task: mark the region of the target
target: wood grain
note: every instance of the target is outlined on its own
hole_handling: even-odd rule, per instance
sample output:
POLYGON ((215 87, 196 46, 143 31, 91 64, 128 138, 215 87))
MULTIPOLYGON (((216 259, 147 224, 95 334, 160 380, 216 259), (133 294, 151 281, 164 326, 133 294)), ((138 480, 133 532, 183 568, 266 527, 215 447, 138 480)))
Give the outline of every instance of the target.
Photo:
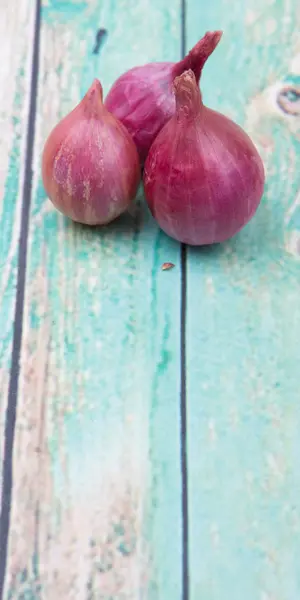
POLYGON ((118 75, 128 67, 155 59, 176 59, 180 52, 180 4, 150 0, 62 2, 52 0, 43 4, 42 19, 39 88, 32 201, 28 245, 28 260, 18 407, 14 451, 14 478, 5 598, 58 599, 149 600, 181 597, 181 494, 179 396, 180 384, 180 333, 178 327, 180 316, 180 248, 159 232, 140 200, 133 215, 127 215, 109 227, 92 229, 74 225, 59 215, 45 197, 40 177, 40 157, 43 143, 52 126, 78 102, 96 75, 100 77, 106 91, 118 75), (104 44, 98 53, 93 52, 99 27, 109 31, 104 44), (162 272, 161 266, 167 260, 177 265, 171 272, 162 272))
POLYGON ((297 1, 290 1, 234 3, 229 11, 227 0, 218 0, 207 5, 204 12, 198 2, 189 0, 187 20, 189 46, 199 37, 198 22, 205 29, 223 28, 225 37, 206 66, 202 84, 205 102, 230 116, 245 126, 258 145, 265 161, 267 174, 266 191, 262 205, 252 223, 231 242, 209 250, 189 250, 188 255, 187 290, 187 361, 189 506, 190 600, 293 600, 300 597, 300 581, 298 563, 300 547, 299 392, 298 375, 300 364, 300 246, 299 195, 300 185, 299 156, 299 114, 296 92, 300 74, 299 39, 300 12, 297 1), (288 84, 294 92, 287 95, 284 91, 288 84), (279 106, 284 103, 286 112, 279 106))
MULTIPOLYGON (((72 224, 56 212, 46 198, 40 177, 40 156, 44 142, 53 125, 79 101, 95 76, 99 76, 106 92, 117 76, 129 67, 152 60, 177 59, 181 45, 180 1, 144 0, 47 0, 43 1, 37 117, 18 402, 13 461, 14 470, 5 600, 200 600, 297 600, 300 596, 298 557, 300 548, 299 395, 298 374, 300 363, 300 173, 299 169, 300 11, 296 0, 249 0, 247 4, 220 0, 209 3, 185 0, 187 47, 191 47, 207 29, 223 28, 225 37, 206 65, 201 84, 205 102, 243 124, 259 147, 266 165, 267 183, 263 203, 252 223, 231 242, 212 249, 189 249, 187 255, 186 369, 189 567, 189 598, 182 586, 183 577, 180 389, 180 328, 181 284, 180 247, 161 234, 145 209, 140 191, 136 209, 109 227, 90 229, 72 224), (169 270, 161 268, 170 262, 176 266, 169 270)), ((0 195, 0 465, 11 358, 27 124, 35 5, 26 0, 1 4, 1 83, 0 195)))
POLYGON ((32 50, 26 39, 32 37, 34 25, 34 6, 30 0, 17 1, 13 0, 7 5, 1 1, 0 6, 1 15, 0 22, 1 56, 0 79, 1 98, 0 121, 0 280, 0 466, 0 482, 3 459, 3 451, 4 429, 11 360, 16 291, 18 251, 18 243, 20 232, 22 192, 25 164, 25 153, 32 55, 32 50))

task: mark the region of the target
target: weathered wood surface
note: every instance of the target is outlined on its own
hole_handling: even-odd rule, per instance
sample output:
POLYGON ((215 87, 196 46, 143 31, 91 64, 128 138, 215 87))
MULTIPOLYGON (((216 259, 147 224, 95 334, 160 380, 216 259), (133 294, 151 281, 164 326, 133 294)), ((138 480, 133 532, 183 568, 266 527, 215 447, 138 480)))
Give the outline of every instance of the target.
POLYGON ((299 90, 300 72, 299 3, 286 0, 260 3, 256 0, 232 3, 230 11, 226 0, 213 0, 203 11, 198 0, 188 0, 187 43, 192 44, 199 35, 198 22, 206 30, 217 26, 225 30, 222 44, 211 59, 203 78, 203 95, 207 104, 226 113, 246 127, 260 147, 266 165, 267 183, 263 203, 251 224, 233 240, 221 247, 203 251, 188 251, 186 348, 187 358, 189 516, 190 600, 295 600, 300 597, 299 553, 300 549, 300 395, 299 380, 300 356, 300 222, 299 202, 300 182, 300 152, 299 133, 300 115, 299 90), (284 113, 280 105, 283 101, 288 112, 284 113))
POLYGON ((54 124, 77 103, 96 75, 100 77, 106 91, 123 69, 142 61, 180 57, 180 10, 166 1, 90 2, 45 2, 42 11, 38 97, 34 159, 33 186, 28 237, 28 254, 17 416, 13 462, 14 470, 5 598, 98 598, 108 599, 143 598, 181 598, 181 500, 179 390, 180 247, 162 235, 141 206, 133 216, 125 217, 107 229, 92 230, 74 225, 57 213, 46 199, 40 177, 40 156, 43 143, 54 124), (93 53, 97 31, 101 26, 108 30, 107 42, 98 54, 93 53), (169 273, 162 273, 161 266, 164 261, 173 261, 178 267, 169 273), (149 26, 154 34, 148 37, 149 26))
POLYGON ((0 1, 0 28, 1 50, 0 85, 0 478, 2 470, 5 419, 11 362, 16 290, 18 258, 18 246, 21 223, 22 190, 25 173, 25 161, 28 113, 31 73, 32 45, 27 41, 33 37, 34 19, 34 6, 30 0, 11 0, 7 6, 4 1, 0 1))
POLYGON ((165 0, 45 0, 42 4, 32 189, 28 231, 21 222, 26 156, 26 130, 35 96, 29 101, 34 40, 35 4, 25 0, 0 2, 1 48, 7 58, 1 65, 0 211, 0 384, 1 468, 12 464, 11 511, 5 502, 1 510, 0 559, 6 568, 3 600, 200 600, 297 600, 300 596, 298 557, 300 548, 300 475, 298 466, 300 422, 298 372, 300 364, 300 184, 299 157, 300 11, 296 0, 234 2, 229 9, 228 0, 172 2, 165 0), (264 201, 252 223, 229 244, 209 250, 189 250, 181 270, 181 248, 159 232, 143 206, 142 193, 136 212, 97 232, 70 223, 54 210, 45 197, 40 177, 40 154, 51 127, 79 101, 95 76, 100 76, 105 92, 120 73, 137 63, 179 58, 185 37, 187 49, 208 29, 224 28, 223 42, 207 64, 203 78, 204 101, 245 125, 259 146, 266 164, 267 184, 264 201), (14 314, 18 276, 18 242, 21 228, 28 240, 24 308, 16 315, 15 328, 23 327, 19 376, 17 347, 12 358, 14 314), (13 437, 3 454, 4 424, 13 425, 6 401, 10 390, 18 390, 17 419, 13 437), (5 539, 3 523, 10 518, 9 539, 5 539), (176 267, 163 273, 162 263, 172 261, 176 267), (185 350, 180 336, 184 316, 185 350), (187 452, 187 491, 185 484, 185 448, 187 452), (106 38, 96 33, 103 27, 107 30, 106 38))

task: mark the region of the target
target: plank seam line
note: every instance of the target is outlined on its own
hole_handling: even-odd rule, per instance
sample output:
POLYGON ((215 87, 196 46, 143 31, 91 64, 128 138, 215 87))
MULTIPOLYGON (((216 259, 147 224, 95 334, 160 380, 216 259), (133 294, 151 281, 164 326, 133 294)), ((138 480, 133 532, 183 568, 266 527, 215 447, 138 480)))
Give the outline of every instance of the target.
POLYGON ((182 536, 182 592, 183 600, 189 600, 189 564, 188 553, 189 533, 188 529, 189 525, 188 520, 188 475, 187 452, 187 412, 186 389, 186 246, 182 244, 181 251, 181 268, 182 272, 181 295, 181 382, 180 405, 181 433, 181 463, 182 485, 182 525, 183 529, 182 536))
MULTIPOLYGON (((187 452, 187 412, 186 389, 186 309, 187 287, 187 252, 186 245, 182 243, 181 248, 181 314, 180 318, 181 322, 180 350, 181 360, 181 378, 180 401, 181 437, 181 464, 182 486, 182 600, 189 600, 189 538, 188 505, 188 475, 187 452)), ((186 51, 186 6, 187 0, 181 0, 181 57, 184 58, 186 51)))
POLYGON ((35 121, 36 117, 40 38, 41 8, 41 0, 36 0, 35 9, 34 34, 31 67, 30 93, 27 126, 25 153, 25 165, 23 178, 22 195, 21 222, 18 250, 18 266, 14 324, 12 354, 8 394, 8 399, 5 420, 4 448, 1 495, 0 530, 0 600, 3 600, 8 549, 8 543, 10 522, 13 478, 13 453, 16 419, 20 364, 20 357, 22 338, 27 256, 27 241, 29 226, 30 205, 32 185, 33 148, 35 133, 35 121))

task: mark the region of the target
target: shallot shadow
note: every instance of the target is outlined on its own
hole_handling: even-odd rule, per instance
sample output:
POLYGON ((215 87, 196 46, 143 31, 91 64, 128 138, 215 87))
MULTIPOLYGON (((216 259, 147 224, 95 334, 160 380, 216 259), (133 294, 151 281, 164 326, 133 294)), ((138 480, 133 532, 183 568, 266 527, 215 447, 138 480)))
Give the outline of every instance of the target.
POLYGON ((225 242, 224 244, 218 244, 198 246, 184 245, 186 250, 187 256, 196 257, 197 259, 201 259, 210 262, 220 258, 225 252, 225 246, 229 243, 225 242))
POLYGON ((72 229, 81 233, 84 234, 99 236, 104 239, 108 239, 117 236, 120 238, 126 238, 133 235, 139 234, 143 227, 145 214, 145 212, 139 202, 138 204, 128 211, 127 211, 111 222, 106 225, 99 225, 91 226, 75 222, 65 216, 64 221, 66 229, 72 229))
POLYGON ((186 246, 187 259, 195 260, 195 262, 209 264, 222 264, 225 259, 229 263, 235 256, 240 263, 251 263, 256 261, 256 259, 261 259, 261 249, 259 245, 259 237, 255 243, 251 235, 251 241, 250 241, 248 232, 244 229, 232 238, 224 242, 213 244, 209 246, 186 246))

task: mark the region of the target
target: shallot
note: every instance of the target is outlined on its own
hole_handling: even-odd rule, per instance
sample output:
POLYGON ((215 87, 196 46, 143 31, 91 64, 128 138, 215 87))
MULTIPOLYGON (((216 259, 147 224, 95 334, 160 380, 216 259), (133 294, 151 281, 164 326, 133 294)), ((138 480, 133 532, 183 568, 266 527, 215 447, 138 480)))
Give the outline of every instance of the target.
POLYGON ((176 113, 162 129, 153 143, 145 164, 144 179, 145 194, 151 211, 161 228, 170 236, 181 242, 193 245, 205 245, 223 241, 235 235, 253 216, 259 205, 264 190, 264 170, 262 161, 253 143, 243 129, 222 114, 208 108, 203 104, 200 90, 195 76, 192 70, 188 70, 175 79, 174 88, 176 99, 176 113))
POLYGON ((118 78, 112 87, 105 100, 105 106, 112 113, 124 124, 130 133, 137 147, 141 163, 143 164, 153 141, 163 126, 175 114, 175 99, 172 87, 174 79, 186 70, 191 68, 198 82, 204 63, 217 45, 222 35, 221 30, 207 33, 182 60, 176 63, 168 62, 151 63, 133 68, 118 78))
POLYGON ((85 96, 74 110, 59 122, 50 135, 45 145, 42 160, 42 173, 45 190, 57 209, 75 221, 91 225, 108 223, 125 211, 135 197, 140 179, 140 168, 137 150, 128 131, 103 105, 102 87, 99 81, 95 80, 85 96))

